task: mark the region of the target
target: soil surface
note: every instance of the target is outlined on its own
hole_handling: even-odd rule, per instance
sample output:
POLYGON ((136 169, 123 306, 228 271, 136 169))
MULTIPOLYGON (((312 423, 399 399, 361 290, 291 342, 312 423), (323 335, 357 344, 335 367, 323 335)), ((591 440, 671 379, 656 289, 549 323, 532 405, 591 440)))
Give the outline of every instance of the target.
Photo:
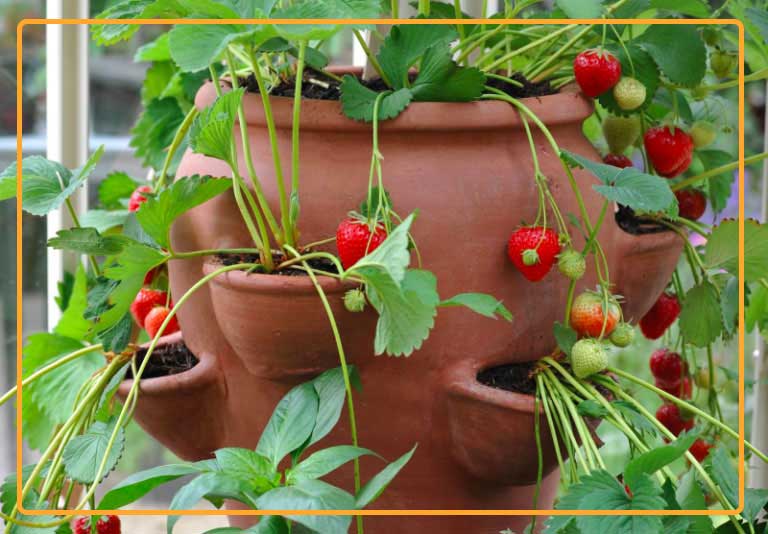
MULTIPOLYGON (((259 263, 260 259, 258 255, 254 254, 218 254, 215 259, 222 265, 227 266, 235 265, 239 263, 259 263)), ((310 267, 315 270, 338 274, 338 270, 335 265, 330 260, 323 258, 315 258, 307 261, 310 267)), ((287 267, 289 268, 274 271, 269 275, 284 276, 307 276, 307 272, 302 269, 287 267)), ((285 260, 281 256, 275 254, 273 257, 276 264, 285 260)))
MULTIPOLYGON (((306 69, 302 85, 302 97, 309 99, 332 100, 339 100, 341 96, 340 82, 312 69, 306 69)), ((551 86, 549 81, 531 82, 518 73, 514 73, 511 78, 524 85, 520 87, 497 79, 488 78, 487 83, 490 86, 500 90, 515 98, 537 97, 555 94, 559 92, 551 86)), ((295 79, 283 80, 282 82, 271 90, 271 94, 275 96, 291 97, 295 96, 295 79)), ((381 79, 376 78, 368 81, 359 79, 363 85, 375 91, 382 91, 388 88, 381 79)), ((249 92, 260 93, 255 77, 251 74, 248 78, 240 80, 240 85, 246 87, 249 92)), ((411 81, 415 80, 417 73, 412 73, 409 77, 411 81)))
POLYGON ((477 380, 484 385, 495 388, 518 393, 530 395, 534 394, 536 390, 536 383, 532 373, 537 362, 530 361, 518 363, 506 364, 481 371, 477 376, 477 380))
POLYGON ((618 226, 627 233, 634 235, 652 234, 672 231, 668 227, 653 220, 638 216, 635 213, 632 209, 626 206, 619 205, 619 209, 615 214, 615 220, 618 226))
MULTIPOLYGON (((182 373, 191 369, 200 362, 198 359, 187 347, 183 342, 158 346, 153 352, 147 365, 142 375, 142 379, 163 377, 182 373)), ((140 366, 146 358, 147 349, 140 349, 137 353, 137 366, 140 366)), ((132 370, 129 368, 125 379, 133 379, 132 370)))

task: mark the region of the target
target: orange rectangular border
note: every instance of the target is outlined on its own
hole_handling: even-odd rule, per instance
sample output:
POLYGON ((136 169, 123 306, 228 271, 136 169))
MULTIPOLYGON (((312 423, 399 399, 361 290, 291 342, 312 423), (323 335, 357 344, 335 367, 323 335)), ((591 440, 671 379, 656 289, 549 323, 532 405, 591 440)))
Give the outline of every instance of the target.
MULTIPOLYGON (((23 19, 17 26, 17 162, 16 245, 17 292, 16 296, 17 326, 17 474, 22 472, 22 348, 23 344, 22 259, 22 112, 23 79, 22 74, 23 30, 26 26, 43 25, 102 25, 235 24, 367 24, 506 24, 523 25, 546 24, 558 25, 605 24, 607 19, 477 19, 148 19, 127 21, 119 19, 23 19)), ((133 516, 160 515, 224 516, 305 515, 396 516, 543 516, 556 515, 575 516, 592 515, 615 516, 731 516, 740 514, 744 507, 745 478, 744 459, 744 284, 739 284, 738 342, 739 360, 739 506, 733 510, 481 510, 415 510, 389 509, 365 510, 103 510, 26 510, 20 504, 17 511, 28 516, 59 515, 63 516, 120 515, 133 516)), ((738 129, 739 253, 739 279, 744 280, 744 66, 745 32, 743 23, 737 19, 610 19, 610 24, 647 25, 655 24, 710 25, 735 25, 738 29, 739 42, 738 95, 739 120, 738 129)), ((17 477, 17 502, 22 492, 21 477, 17 477)))

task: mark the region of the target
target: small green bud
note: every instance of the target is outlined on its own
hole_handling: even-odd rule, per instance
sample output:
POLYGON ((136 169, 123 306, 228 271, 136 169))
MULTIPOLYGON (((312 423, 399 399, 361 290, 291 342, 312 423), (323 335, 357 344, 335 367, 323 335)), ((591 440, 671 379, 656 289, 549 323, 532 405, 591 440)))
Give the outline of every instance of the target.
POLYGON ((366 297, 362 290, 355 288, 357 289, 352 289, 346 292, 343 299, 345 307, 348 311, 355 313, 363 311, 366 305, 366 297))
POLYGON ((622 322, 617 325, 611 334, 609 340, 617 347, 623 348, 631 345, 634 339, 634 329, 629 323, 622 322))

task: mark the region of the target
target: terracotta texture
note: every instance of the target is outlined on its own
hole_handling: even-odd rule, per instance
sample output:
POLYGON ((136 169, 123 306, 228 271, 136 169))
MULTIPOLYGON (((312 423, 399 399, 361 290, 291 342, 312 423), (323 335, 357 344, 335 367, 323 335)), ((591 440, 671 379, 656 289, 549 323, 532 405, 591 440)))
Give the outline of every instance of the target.
MULTIPOLYGON (((521 222, 535 219, 537 196, 528 144, 517 112, 502 102, 416 103, 394 120, 381 124, 380 142, 386 186, 400 215, 420 209, 413 231, 426 268, 436 273, 442 298, 469 291, 489 293, 504 301, 516 317, 513 323, 492 320, 459 308, 441 309, 430 339, 411 358, 373 357, 371 317, 355 317, 339 308, 340 290, 329 294, 339 314, 348 358, 357 363, 365 390, 356 399, 361 443, 392 461, 418 442, 416 456, 374 506, 381 509, 530 509, 537 462, 533 433, 534 398, 489 388, 476 382, 477 371, 499 364, 537 359, 553 350, 552 324, 562 317, 569 282, 555 271, 538 284, 527 282, 506 259, 505 246, 509 235, 521 222)), ((332 337, 302 279, 236 275, 225 276, 198 292, 178 314, 186 343, 196 355, 216 355, 205 374, 194 368, 195 380, 216 386, 183 383, 184 376, 148 381, 136 414, 140 423, 165 444, 186 458, 202 458, 221 446, 253 447, 277 401, 293 385, 336 363, 327 353, 332 337)), ((371 151, 371 126, 343 118, 338 101, 304 101, 301 116, 301 241, 305 243, 333 236, 338 222, 361 202, 366 190, 371 151)), ((606 250, 617 292, 625 297, 625 316, 637 319, 650 307, 672 273, 683 243, 672 233, 635 236, 623 233, 609 216, 599 237, 606 250)), ((224 195, 194 210, 173 225, 172 244, 177 251, 251 246, 232 197, 224 195)), ((529 517, 373 517, 366 520, 367 534, 434 532, 495 534, 504 529, 521 530, 529 517)), ((598 155, 581 133, 581 122, 592 112, 589 102, 573 92, 524 101, 549 127, 562 148, 597 159, 598 155)), ((248 132, 256 168, 273 209, 278 209, 274 171, 259 95, 245 95, 248 132)), ((559 160, 539 133, 535 138, 541 167, 564 214, 579 212, 559 160)), ((202 259, 171 262, 172 293, 176 299, 203 275, 204 267, 202 259)), ((289 174, 291 99, 272 98, 284 171, 289 174)), ((197 174, 231 175, 224 163, 189 153, 183 159, 178 176, 197 174)), ((551 506, 559 478, 548 439, 544 483, 539 506, 551 506)), ((581 170, 575 173, 589 211, 595 218, 603 200, 591 189, 597 180, 581 170)), ((350 442, 345 416, 324 445, 350 442)), ((198 92, 197 107, 209 105, 216 96, 210 83, 198 92)), ((381 469, 380 461, 363 461, 364 480, 381 469)), ((351 467, 331 479, 351 490, 351 467)), ((577 289, 595 287, 592 265, 577 289)), ((253 522, 247 518, 234 519, 239 526, 253 522)))

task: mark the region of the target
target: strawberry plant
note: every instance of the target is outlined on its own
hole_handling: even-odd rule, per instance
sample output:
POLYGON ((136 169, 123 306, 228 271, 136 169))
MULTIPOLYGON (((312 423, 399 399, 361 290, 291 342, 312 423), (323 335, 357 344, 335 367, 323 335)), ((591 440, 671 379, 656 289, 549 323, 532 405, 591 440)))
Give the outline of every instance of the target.
MULTIPOLYGON (((410 434, 390 436, 400 458, 386 464, 365 443, 362 414, 387 397, 366 397, 369 385, 382 381, 369 362, 375 356, 436 355, 427 374, 443 376, 457 360, 470 359, 445 341, 465 337, 481 347, 485 335, 454 321, 454 339, 439 321, 512 320, 511 303, 481 291, 442 296, 437 289, 445 274, 487 276, 477 265, 493 265, 519 292, 522 305, 563 311, 517 339, 529 361, 524 372, 533 409, 531 458, 513 460, 538 466, 532 497, 537 508, 546 469, 560 468, 564 488, 554 505, 561 510, 669 510, 739 506, 732 456, 739 438, 716 386, 716 349, 731 350, 737 332, 740 285, 747 289, 752 326, 765 327, 766 227, 752 220, 745 223, 746 272, 739 278, 738 222, 704 215, 724 212, 731 195, 736 158, 725 149, 725 92, 739 84, 733 75, 733 30, 700 25, 616 25, 611 18, 634 18, 652 7, 648 2, 556 2, 559 16, 605 19, 602 25, 429 24, 429 17, 464 18, 458 5, 417 1, 419 24, 395 24, 373 49, 353 24, 375 78, 329 68, 324 46, 343 28, 338 19, 398 15, 398 2, 278 2, 126 0, 108 7, 103 18, 231 18, 226 25, 179 24, 139 50, 137 60, 151 62, 142 96, 145 107, 131 135, 136 154, 152 172, 148 183, 115 171, 98 184, 98 206, 79 219, 69 197, 90 178, 104 151, 101 147, 77 170, 34 155, 0 173, 1 198, 13 198, 19 174, 22 209, 39 217, 63 207, 72 213, 73 227, 61 230, 47 245, 82 256, 60 320, 53 331, 30 335, 23 350, 23 434, 41 458, 20 473, 22 492, 16 496, 14 475, 2 485, 2 516, 10 533, 116 532, 121 527, 110 517, 74 520, 56 514, 61 508, 111 510, 131 504, 166 483, 188 476, 169 508, 182 511, 205 499, 218 508, 227 500, 257 510, 360 510, 372 504, 411 461, 422 461, 410 434), (262 389, 281 392, 267 422, 237 412, 249 427, 247 436, 230 427, 226 442, 251 442, 253 447, 211 446, 194 460, 134 473, 103 494, 99 485, 117 467, 126 444, 126 426, 143 404, 142 380, 169 339, 183 339, 204 358, 188 309, 211 304, 202 314, 221 318, 221 293, 233 298, 216 347, 238 378, 222 390, 262 389), (474 213, 457 211, 438 223, 452 227, 451 262, 443 261, 419 231, 436 223, 427 209, 411 204, 400 184, 419 190, 430 146, 409 120, 422 104, 493 107, 514 117, 520 135, 511 142, 533 201, 511 225, 486 196, 475 210, 490 220, 485 236, 466 233, 474 213), (326 161, 307 166, 306 149, 319 138, 306 113, 318 93, 338 101, 333 117, 343 115, 345 136, 362 138, 367 175, 345 176, 351 189, 319 191, 312 180, 326 161), (644 285, 642 298, 620 294, 612 234, 614 227, 638 237, 663 235, 682 251, 660 286, 644 285), (572 98, 566 104, 595 106, 583 129, 602 154, 564 143, 564 130, 527 96, 572 98), (419 154, 406 177, 385 173, 393 132, 406 123, 404 137, 419 154), (188 247, 194 215, 236 211, 235 222, 214 227, 211 246, 188 247), (660 348, 646 351, 652 382, 616 363, 622 352, 646 347, 656 339, 660 348), (269 346, 254 346, 246 335, 263 327, 265 344, 279 346, 282 358, 266 370, 244 359, 269 346), (625 460, 617 469, 593 437, 608 426, 628 446, 625 460), (325 25, 283 24, 277 19, 334 18, 325 25), (191 157, 208 163, 211 174, 186 173, 191 157), (317 316, 290 307, 309 293, 317 316), (380 462, 377 473, 365 482, 360 462, 380 462), (24 516, 20 508, 51 511, 44 518, 24 516), (275 300, 252 301, 263 284, 275 300), (250 127, 255 113, 263 123, 263 139, 250 127), (230 23, 253 18, 276 19, 275 24, 230 23), (309 240, 321 209, 323 234, 309 240), (337 470, 349 470, 349 487, 340 487, 337 470), (641 401, 643 394, 657 399, 652 409, 641 401), (334 446, 318 448, 332 431, 334 446), (350 339, 363 337, 364 351, 350 339)), ((715 529, 708 517, 565 516, 548 518, 545 532, 704 532, 715 529)), ((255 527, 218 532, 348 532, 351 516, 298 515, 266 516, 255 527)), ((767 77, 764 16, 733 1, 717 11, 763 21, 750 26, 750 82, 767 77)), ((736 532, 752 531, 768 496, 747 491, 746 511, 726 524, 736 532)), ((103 46, 130 38, 137 25, 94 25, 92 35, 103 46)), ((447 177, 433 196, 461 194, 469 207, 474 201, 471 179, 447 177)), ((438 410, 411 391, 404 395, 421 426, 438 410)), ((453 454, 470 465, 471 448, 434 446, 436 456, 453 454)), ((535 1, 506 6, 506 18, 527 14, 535 1)), ((656 15, 708 16, 667 4, 656 15)), ((442 126, 437 130, 473 142, 466 132, 442 126)), ((516 361, 520 355, 495 353, 477 357, 516 361)), ((476 391, 485 368, 472 369, 472 393, 476 391)), ((425 395, 446 403, 441 383, 425 395)), ((749 453, 767 462, 768 456, 747 442, 749 453)), ((330 163, 337 156, 326 143, 322 154, 330 163)), ((762 152, 745 159, 750 165, 768 157, 762 152)), ((14 398, 15 389, 0 397, 0 405, 14 398)), ((365 521, 358 515, 354 528, 362 534, 365 521)), ((499 331, 513 339, 515 324, 499 331)), ((168 517, 168 533, 179 518, 168 517)))

